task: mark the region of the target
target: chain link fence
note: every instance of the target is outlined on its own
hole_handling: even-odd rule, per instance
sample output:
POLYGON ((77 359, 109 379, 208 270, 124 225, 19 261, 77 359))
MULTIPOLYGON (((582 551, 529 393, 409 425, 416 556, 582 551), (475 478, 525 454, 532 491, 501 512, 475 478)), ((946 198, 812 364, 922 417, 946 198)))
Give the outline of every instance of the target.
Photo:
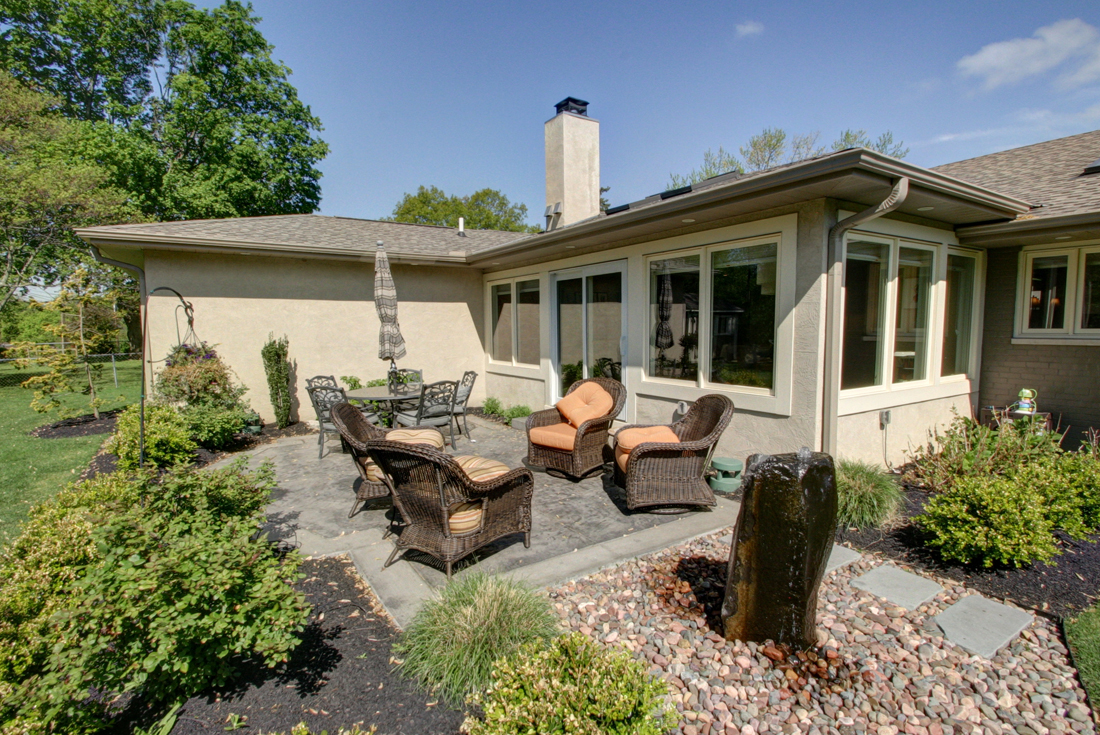
MULTIPOLYGON (((132 383, 140 384, 141 352, 115 352, 115 353, 87 355, 86 363, 103 366, 99 371, 98 382, 106 386, 118 387, 132 383)), ((24 358, 0 358, 0 388, 19 387, 27 378, 49 372, 49 368, 36 357, 24 358)), ((78 358, 78 364, 84 364, 84 359, 78 358)))

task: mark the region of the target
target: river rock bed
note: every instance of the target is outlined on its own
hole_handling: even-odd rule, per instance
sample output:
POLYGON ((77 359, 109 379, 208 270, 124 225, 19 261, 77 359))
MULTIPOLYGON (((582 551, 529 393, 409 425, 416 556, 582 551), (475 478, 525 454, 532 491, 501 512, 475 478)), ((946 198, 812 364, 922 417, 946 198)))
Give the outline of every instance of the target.
POLYGON ((869 555, 826 576, 820 592, 817 619, 819 647, 799 654, 768 644, 729 642, 722 636, 719 612, 730 546, 716 540, 730 529, 620 565, 551 590, 550 597, 565 626, 607 644, 626 647, 672 684, 672 699, 681 717, 680 735, 700 735, 772 733, 918 735, 1087 733, 1095 733, 1090 709, 1057 627, 1041 617, 990 661, 946 641, 932 618, 970 591, 950 586, 930 602, 911 612, 849 585, 850 580, 884 562, 869 555))

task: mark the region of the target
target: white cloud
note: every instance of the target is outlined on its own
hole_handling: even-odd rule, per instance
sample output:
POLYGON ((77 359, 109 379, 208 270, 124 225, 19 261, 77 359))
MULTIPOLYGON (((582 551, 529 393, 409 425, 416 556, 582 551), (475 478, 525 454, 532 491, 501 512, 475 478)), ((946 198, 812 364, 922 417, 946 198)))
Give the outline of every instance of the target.
POLYGON ((1077 87, 1100 79, 1100 30, 1079 19, 1060 21, 1038 29, 1031 38, 1020 38, 988 44, 974 54, 957 61, 957 68, 964 75, 983 78, 985 89, 990 90, 1006 84, 1012 84, 1063 67, 1058 83, 1063 88, 1077 87), (1083 58, 1083 63, 1075 66, 1083 58))
POLYGON ((737 39, 748 36, 757 35, 764 33, 764 25, 757 21, 749 21, 735 25, 737 39))

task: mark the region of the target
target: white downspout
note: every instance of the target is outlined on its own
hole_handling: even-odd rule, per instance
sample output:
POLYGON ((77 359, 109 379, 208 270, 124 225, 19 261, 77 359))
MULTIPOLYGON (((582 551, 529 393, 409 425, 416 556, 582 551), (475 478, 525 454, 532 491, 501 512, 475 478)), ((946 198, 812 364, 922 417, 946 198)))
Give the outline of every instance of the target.
POLYGON ((828 264, 826 284, 825 323, 821 451, 836 456, 837 441, 841 361, 841 332, 843 325, 843 256, 844 236, 848 230, 895 210, 903 204, 909 191, 909 178, 902 177, 897 181, 889 195, 879 204, 838 222, 829 230, 828 247, 828 264))

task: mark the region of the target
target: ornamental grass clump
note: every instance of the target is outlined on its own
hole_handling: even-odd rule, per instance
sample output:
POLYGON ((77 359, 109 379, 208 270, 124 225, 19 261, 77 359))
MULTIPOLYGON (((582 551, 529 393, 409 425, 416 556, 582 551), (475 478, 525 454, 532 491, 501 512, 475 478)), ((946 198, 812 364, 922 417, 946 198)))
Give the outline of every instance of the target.
POLYGON ((459 703, 470 693, 488 685, 494 661, 511 654, 523 644, 559 634, 558 623, 548 600, 525 585, 512 579, 473 572, 450 581, 438 598, 423 604, 393 650, 402 659, 398 670, 427 689, 437 692, 452 703, 459 703))
POLYGON ((482 710, 482 716, 467 715, 462 730, 470 735, 511 735, 515 733, 618 735, 666 735, 676 724, 677 718, 669 700, 669 685, 661 679, 649 676, 644 665, 625 651, 605 648, 577 632, 548 642, 536 641, 524 645, 513 655, 498 662, 492 673, 492 683, 486 691, 474 694, 469 701, 482 710))
POLYGON ((838 494, 838 526, 862 529, 881 526, 894 518, 903 500, 901 489, 891 475, 884 472, 877 466, 861 461, 841 459, 837 464, 836 478, 838 494))

